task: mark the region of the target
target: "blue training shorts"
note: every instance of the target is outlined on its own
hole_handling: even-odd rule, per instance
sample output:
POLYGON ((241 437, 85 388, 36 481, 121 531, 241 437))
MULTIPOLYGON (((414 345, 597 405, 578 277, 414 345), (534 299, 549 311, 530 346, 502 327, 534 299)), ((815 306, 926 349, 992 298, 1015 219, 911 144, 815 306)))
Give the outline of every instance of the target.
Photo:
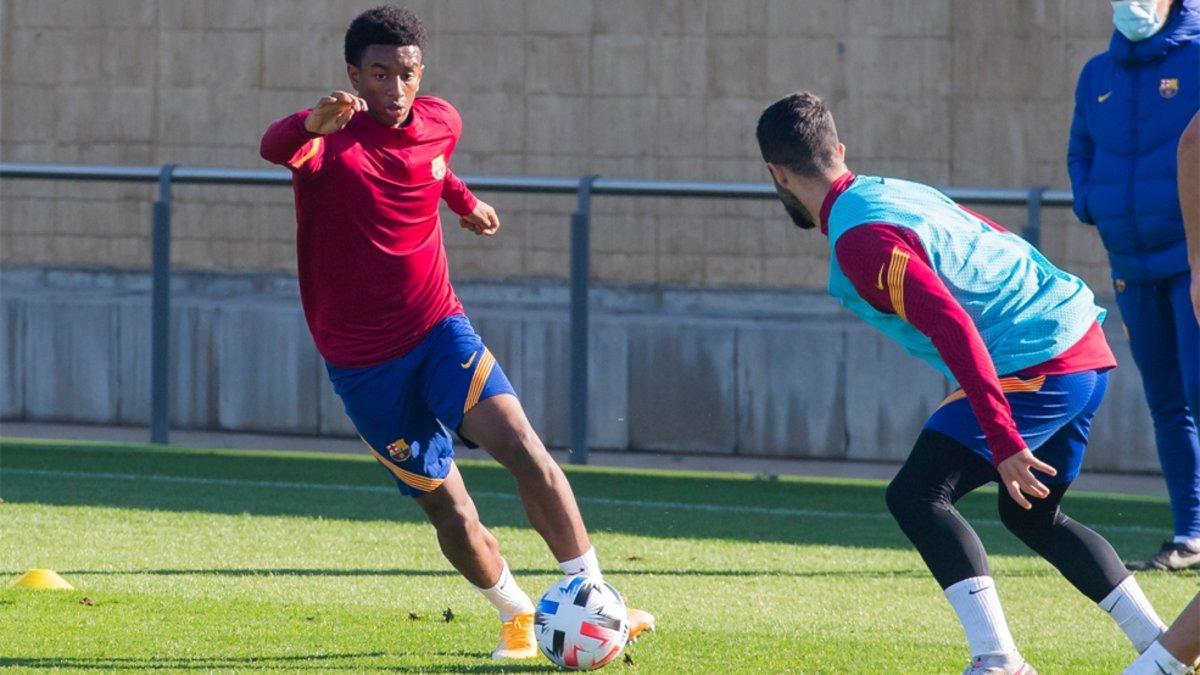
POLYGON ((363 441, 379 462, 392 473, 401 492, 415 498, 438 488, 448 474, 453 462, 453 440, 448 430, 458 431, 465 413, 479 402, 496 395, 516 393, 503 371, 464 315, 455 314, 438 323, 417 346, 401 357, 371 367, 341 368, 327 364, 327 370, 335 391, 363 441))
MULTIPOLYGON (((1107 385, 1107 372, 1085 371, 1078 373, 1024 377, 1012 376, 1000 378, 1001 386, 1011 407, 1018 432, 1034 455, 1055 468, 1058 475, 1050 477, 1035 471, 1039 479, 1048 484, 1058 484, 1072 482, 1079 474, 1089 436, 1091 421, 1103 398, 1107 385)), ((948 396, 925 424, 925 428, 937 431, 958 441, 991 463, 992 455, 980 426, 962 391, 958 390, 948 396)))

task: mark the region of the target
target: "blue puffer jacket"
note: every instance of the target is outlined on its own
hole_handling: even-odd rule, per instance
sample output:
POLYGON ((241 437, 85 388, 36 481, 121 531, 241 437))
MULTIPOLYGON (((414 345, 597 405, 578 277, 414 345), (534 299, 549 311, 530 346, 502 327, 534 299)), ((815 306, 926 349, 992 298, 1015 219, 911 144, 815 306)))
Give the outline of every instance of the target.
POLYGON ((1176 155, 1178 140, 1194 113, 1200 108, 1200 0, 1175 1, 1165 26, 1155 35, 1140 42, 1132 42, 1115 30, 1108 50, 1087 61, 1078 80, 1068 154, 1069 171, 1074 194, 1074 210, 1081 222, 1096 225, 1109 257, 1114 277, 1137 283, 1163 279, 1188 270, 1176 179, 1176 155))

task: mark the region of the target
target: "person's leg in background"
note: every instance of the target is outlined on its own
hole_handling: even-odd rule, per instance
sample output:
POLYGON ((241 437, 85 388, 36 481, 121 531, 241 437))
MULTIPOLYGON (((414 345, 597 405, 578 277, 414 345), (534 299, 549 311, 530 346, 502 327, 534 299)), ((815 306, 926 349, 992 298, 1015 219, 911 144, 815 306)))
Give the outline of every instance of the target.
POLYGON ((1149 284, 1117 283, 1116 301, 1129 334, 1131 351, 1142 378, 1144 390, 1154 424, 1157 450, 1167 486, 1174 520, 1174 537, 1164 543, 1159 551, 1148 559, 1128 563, 1131 570, 1153 569, 1176 570, 1200 565, 1200 444, 1194 418, 1189 407, 1188 382, 1194 399, 1197 379, 1196 332, 1188 296, 1187 278, 1185 274, 1172 281, 1149 284), (1189 322, 1177 321, 1182 311, 1185 319, 1193 319, 1189 322), (1190 349, 1181 349, 1185 341, 1190 341, 1190 349))

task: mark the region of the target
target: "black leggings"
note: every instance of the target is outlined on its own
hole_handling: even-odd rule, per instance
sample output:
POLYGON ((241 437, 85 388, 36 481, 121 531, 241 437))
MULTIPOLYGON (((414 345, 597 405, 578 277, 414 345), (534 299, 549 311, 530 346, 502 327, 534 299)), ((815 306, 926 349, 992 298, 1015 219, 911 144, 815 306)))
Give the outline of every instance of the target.
MULTIPOLYGON (((938 432, 923 430, 910 456, 888 487, 886 494, 887 505, 902 530, 914 545, 943 589, 967 578, 990 575, 985 550, 977 535, 953 505, 963 496, 988 482, 998 481, 999 475, 992 465, 960 443, 938 432)), ((1099 602, 1129 575, 1113 548, 1102 536, 1065 516, 1058 507, 1069 484, 1050 485, 1050 495, 1044 499, 1030 499, 1032 510, 1022 509, 1002 487, 999 491, 998 511, 1002 522, 1014 535, 1058 569, 1069 582, 1094 602, 1099 602)))

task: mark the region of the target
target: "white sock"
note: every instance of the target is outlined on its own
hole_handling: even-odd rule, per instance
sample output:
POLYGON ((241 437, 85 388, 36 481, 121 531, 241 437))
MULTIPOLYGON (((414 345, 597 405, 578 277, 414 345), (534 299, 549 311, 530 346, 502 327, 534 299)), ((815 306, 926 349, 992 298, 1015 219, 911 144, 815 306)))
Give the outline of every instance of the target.
POLYGON ((1144 652, 1167 628, 1160 619, 1132 575, 1125 579, 1106 597, 1097 605, 1109 614, 1131 641, 1139 653, 1144 652))
POLYGON ((601 578, 602 576, 600 568, 594 547, 590 547, 586 552, 579 556, 579 557, 559 562, 560 567, 566 576, 583 575, 591 577, 601 578))
POLYGON ((1189 549, 1194 552, 1200 552, 1200 537, 1174 536, 1173 539, 1173 543, 1178 544, 1183 544, 1189 549))
POLYGON ((1123 671, 1123 675, 1187 675, 1192 672, 1188 666, 1180 662, 1173 656, 1156 640, 1131 664, 1123 671))
POLYGON ((498 611, 502 621, 507 621, 517 614, 532 613, 535 609, 529 596, 522 591, 512 575, 506 561, 497 584, 489 588, 477 588, 498 611))
POLYGON ((1006 622, 993 579, 989 575, 965 579, 952 585, 943 591, 959 618, 967 637, 973 658, 991 655, 1013 655, 1019 657, 1015 643, 1006 622))

